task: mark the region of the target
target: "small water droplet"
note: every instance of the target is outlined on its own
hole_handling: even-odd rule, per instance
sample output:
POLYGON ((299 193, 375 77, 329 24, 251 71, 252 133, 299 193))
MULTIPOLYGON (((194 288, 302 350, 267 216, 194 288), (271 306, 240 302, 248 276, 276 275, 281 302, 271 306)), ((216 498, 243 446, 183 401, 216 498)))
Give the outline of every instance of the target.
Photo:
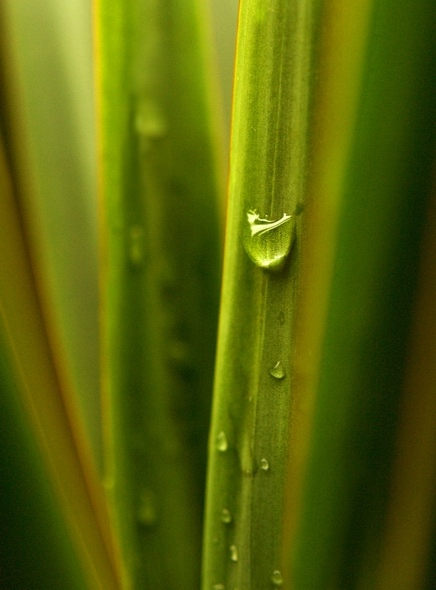
POLYGON ((274 585, 279 586, 283 584, 283 579, 280 571, 279 570, 275 570, 272 575, 271 580, 274 585))
POLYGON ((152 142, 167 136, 167 124, 163 116, 159 105, 153 100, 149 98, 142 98, 139 103, 134 121, 134 127, 136 132, 141 138, 141 146, 145 152, 150 149, 152 142))
POLYGON ((220 431, 222 432, 219 432, 216 438, 216 447, 218 451, 222 452, 226 452, 228 448, 228 443, 226 435, 224 431, 220 431))
POLYGON ((157 519, 156 499, 154 494, 152 490, 148 488, 144 488, 141 492, 139 498, 139 504, 137 512, 137 519, 140 524, 147 527, 154 525, 157 519))
POLYGON ((225 588, 223 584, 214 584, 213 586, 213 590, 225 590, 225 588))
POLYGON ((268 471, 269 469, 269 463, 267 459, 266 458, 262 458, 260 462, 260 469, 264 471, 268 471))
POLYGON ((231 523, 232 519, 232 516, 230 511, 226 508, 224 508, 221 512, 221 521, 226 524, 227 524, 231 523))
POLYGON ((132 225, 129 230, 128 238, 129 242, 128 248, 130 264, 134 267, 139 267, 142 265, 144 258, 144 230, 142 226, 138 225, 132 225))
POLYGON ((269 371, 270 375, 276 379, 281 380, 285 378, 286 374, 283 365, 279 360, 269 371))
POLYGON ((294 216, 283 213, 282 217, 274 221, 266 218, 261 218, 259 214, 256 210, 249 210, 246 215, 248 224, 244 226, 243 239, 244 248, 252 261, 258 266, 265 269, 280 269, 283 265, 291 249, 294 237, 295 221, 294 216))
POLYGON ((236 562, 238 561, 238 551, 236 545, 232 545, 229 547, 230 557, 231 561, 236 562))

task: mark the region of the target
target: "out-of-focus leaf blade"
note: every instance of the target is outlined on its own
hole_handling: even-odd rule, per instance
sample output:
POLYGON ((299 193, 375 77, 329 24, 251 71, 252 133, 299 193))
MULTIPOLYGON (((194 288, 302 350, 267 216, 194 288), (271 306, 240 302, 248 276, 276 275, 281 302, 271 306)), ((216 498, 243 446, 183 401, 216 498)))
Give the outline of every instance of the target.
MULTIPOLYGON (((302 258, 314 299, 325 303, 325 315, 318 330, 320 346, 319 365, 311 365, 311 348, 299 351, 309 369, 315 409, 310 425, 308 460, 300 498, 299 523, 293 545, 292 585, 296 588, 420 588, 410 579, 396 577, 397 559, 405 559, 401 566, 404 572, 415 567, 420 548, 409 539, 414 548, 407 554, 384 553, 384 530, 392 510, 397 514, 391 476, 399 433, 398 418, 407 386, 408 359, 420 255, 433 179, 435 147, 435 109, 436 87, 433 73, 436 56, 434 29, 436 11, 433 3, 408 1, 360 3, 368 28, 363 31, 363 60, 356 62, 359 72, 348 71, 353 78, 360 74, 358 101, 347 103, 354 111, 352 130, 331 127, 319 102, 320 135, 314 135, 314 171, 308 213, 307 247, 316 239, 316 223, 323 223, 323 211, 327 211, 327 238, 331 249, 327 290, 318 294, 318 266, 308 266, 308 259, 302 258), (335 145, 346 145, 341 163, 331 176, 316 176, 336 161, 335 145), (333 208, 337 222, 331 223, 329 213, 333 208), (386 559, 381 570, 379 574, 380 559, 386 559), (328 195, 337 195, 328 203, 328 195)), ((357 16, 339 1, 332 10, 344 8, 342 19, 326 22, 326 62, 320 61, 320 97, 331 87, 338 64, 333 55, 349 56, 355 43, 344 34, 357 16), (333 36, 337 24, 339 36, 333 36)), ((349 94, 348 83, 338 90, 337 104, 349 94)), ((311 319, 307 314, 301 323, 312 327, 311 319)), ((430 437, 428 451, 432 457, 430 437)), ((311 310, 302 303, 308 315, 311 310)))
MULTIPOLYGON (((65 406, 65 393, 57 372, 46 331, 37 292, 27 245, 23 230, 25 225, 21 216, 19 203, 12 182, 5 152, 1 143, 0 162, 1 197, 0 202, 0 308, 3 344, 11 363, 15 389, 4 393, 11 397, 16 390, 20 396, 19 403, 25 413, 25 418, 18 417, 17 431, 21 429, 20 422, 30 423, 30 433, 22 433, 24 446, 28 445, 32 438, 36 439, 41 459, 47 471, 48 483, 56 497, 83 570, 82 576, 88 581, 90 587, 115 590, 118 586, 116 559, 101 490, 85 445, 81 447, 81 439, 76 437, 79 432, 65 406)), ((71 569, 71 562, 65 566, 67 571, 71 569)), ((45 493, 43 488, 37 493, 45 493)))
POLYGON ((199 578, 206 440, 211 396, 220 265, 218 205, 221 182, 217 165, 217 151, 209 105, 212 101, 205 47, 201 2, 181 0, 125 2, 100 0, 97 13, 97 30, 100 71, 99 81, 102 217, 102 356, 107 460, 106 482, 123 548, 126 580, 136 588, 194 588, 199 578))

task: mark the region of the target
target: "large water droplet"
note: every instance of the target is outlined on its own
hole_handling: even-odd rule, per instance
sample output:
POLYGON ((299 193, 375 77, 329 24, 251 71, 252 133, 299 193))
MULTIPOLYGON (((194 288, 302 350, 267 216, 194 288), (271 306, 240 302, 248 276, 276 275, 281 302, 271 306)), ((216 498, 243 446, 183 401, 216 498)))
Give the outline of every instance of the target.
POLYGON ((260 469, 264 471, 268 471, 269 469, 269 463, 267 459, 266 458, 262 458, 260 462, 260 469))
POLYGON ((142 226, 138 225, 133 225, 129 228, 128 241, 129 239, 128 250, 129 258, 130 262, 133 267, 139 267, 143 264, 144 256, 144 243, 145 239, 144 230, 142 226))
POLYGON ((220 431, 222 432, 219 432, 216 438, 216 447, 218 451, 222 452, 226 452, 228 448, 228 443, 226 435, 224 431, 220 431))
POLYGON ((224 508, 221 512, 221 521, 226 524, 227 524, 231 523, 232 519, 232 516, 230 511, 226 508, 224 508))
POLYGON ((152 490, 148 488, 144 488, 141 492, 139 498, 139 504, 137 512, 137 519, 140 524, 148 527, 154 525, 157 519, 157 515, 156 500, 155 495, 152 490))
POLYGON ((243 242, 245 250, 252 261, 258 266, 265 269, 278 269, 282 267, 290 251, 293 242, 295 226, 295 216, 284 213, 278 220, 270 220, 266 218, 261 218, 256 210, 249 210, 247 213, 247 225, 245 225, 243 233, 243 242))
POLYGON ((238 551, 236 545, 232 545, 229 547, 230 557, 231 561, 236 562, 238 561, 238 551))
POLYGON ((279 360, 269 371, 270 375, 276 379, 281 380, 285 378, 286 374, 283 365, 279 360))
POLYGON ((271 580, 274 585, 279 586, 283 584, 283 580, 281 572, 279 570, 275 570, 272 575, 271 580))

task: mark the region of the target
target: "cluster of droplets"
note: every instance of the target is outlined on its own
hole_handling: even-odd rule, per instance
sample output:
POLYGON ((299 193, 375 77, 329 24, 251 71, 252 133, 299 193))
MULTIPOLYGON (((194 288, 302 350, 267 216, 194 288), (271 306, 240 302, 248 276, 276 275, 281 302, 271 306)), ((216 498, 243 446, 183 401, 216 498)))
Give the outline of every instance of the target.
MULTIPOLYGON (((285 213, 278 219, 274 220, 262 218, 256 210, 249 210, 246 215, 248 224, 245 228, 243 234, 243 243, 246 253, 255 265, 266 270, 278 270, 283 267, 292 247, 295 230, 295 217, 300 211, 291 216, 285 213)), ((286 372, 282 362, 278 361, 268 370, 271 377, 279 381, 285 379, 286 372)), ((227 438, 224 431, 220 431, 216 438, 216 447, 219 452, 226 452, 228 448, 227 438)), ((278 587, 283 584, 283 578, 280 570, 274 570, 271 576, 271 581, 274 586, 278 587)), ((229 509, 223 509, 221 513, 221 521, 227 524, 233 521, 229 509)), ((238 562, 238 553, 236 545, 230 545, 229 549, 231 562, 238 562)), ((269 471, 270 465, 266 458, 262 458, 259 463, 260 469, 265 472, 269 471)), ((224 585, 215 583, 212 590, 224 590, 224 585)), ((286 322, 282 311, 278 319, 282 325, 286 322)))

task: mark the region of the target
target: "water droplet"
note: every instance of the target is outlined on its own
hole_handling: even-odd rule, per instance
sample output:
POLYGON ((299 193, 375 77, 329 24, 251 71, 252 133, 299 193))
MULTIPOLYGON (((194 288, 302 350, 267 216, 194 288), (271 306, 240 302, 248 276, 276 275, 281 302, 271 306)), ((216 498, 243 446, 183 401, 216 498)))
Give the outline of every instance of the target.
POLYGON ((134 121, 134 127, 136 132, 141 138, 141 146, 144 151, 148 151, 150 148, 153 142, 166 136, 167 132, 167 124, 163 116, 159 105, 153 100, 149 98, 144 98, 139 101, 138 108, 134 121))
POLYGON ((283 579, 280 571, 279 570, 275 570, 272 575, 271 580, 274 585, 279 586, 283 584, 283 579))
POLYGON ((221 521, 226 524, 229 524, 232 520, 232 516, 230 512, 227 508, 224 508, 221 512, 221 521))
POLYGON ((228 443, 226 435, 224 431, 220 431, 222 432, 219 432, 216 438, 216 447, 218 451, 222 452, 226 452, 228 448, 228 443))
POLYGON ((236 562, 238 561, 238 551, 236 545, 231 545, 229 548, 230 553, 230 557, 231 561, 236 562))
POLYGON ((138 225, 132 225, 129 230, 128 240, 129 240, 128 250, 129 254, 129 260, 133 267, 139 267, 142 265, 144 257, 144 230, 142 226, 138 225))
POLYGON ((157 517, 156 500, 155 495, 152 490, 148 488, 144 488, 141 492, 139 498, 139 504, 137 512, 137 519, 140 524, 147 527, 151 526, 156 523, 157 517))
POLYGON ((247 215, 248 226, 244 226, 243 239, 244 247, 251 260, 258 266, 265 269, 278 269, 282 267, 291 249, 294 237, 295 221, 294 216, 283 213, 282 217, 273 221, 266 218, 261 218, 257 211, 253 210, 248 210, 247 215))
POLYGON ((270 375, 276 379, 281 380, 285 378, 286 374, 283 365, 279 360, 269 371, 270 375))
POLYGON ((269 463, 267 459, 263 458, 262 458, 260 462, 260 469, 264 471, 268 471, 269 469, 269 463))

